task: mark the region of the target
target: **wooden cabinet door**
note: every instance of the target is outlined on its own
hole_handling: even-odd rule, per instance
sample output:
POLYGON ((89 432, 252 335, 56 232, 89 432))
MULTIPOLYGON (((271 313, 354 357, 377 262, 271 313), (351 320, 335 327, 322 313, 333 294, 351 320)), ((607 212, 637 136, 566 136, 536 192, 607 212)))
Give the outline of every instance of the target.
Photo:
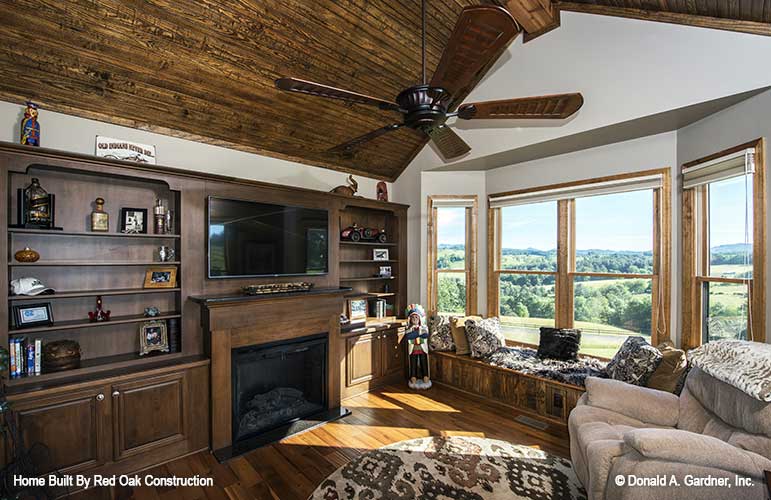
POLYGON ((346 342, 347 353, 346 358, 346 386, 349 387, 372 380, 380 375, 382 354, 380 350, 380 340, 377 335, 367 334, 348 338, 347 337, 346 342))
POLYGON ((112 385, 114 461, 118 461, 187 439, 188 426, 185 396, 187 394, 186 381, 186 372, 179 372, 112 385))
POLYGON ((401 345, 400 340, 399 330, 393 329, 380 334, 382 358, 382 376, 389 375, 403 371, 405 355, 405 347, 401 345))
POLYGON ((40 398, 23 399, 12 403, 17 416, 17 423, 20 436, 24 445, 30 451, 33 461, 42 475, 55 470, 65 474, 76 474, 101 465, 109 461, 111 444, 110 439, 111 434, 109 418, 110 406, 109 398, 104 397, 108 387, 104 386, 97 386, 92 388, 60 393, 40 398))

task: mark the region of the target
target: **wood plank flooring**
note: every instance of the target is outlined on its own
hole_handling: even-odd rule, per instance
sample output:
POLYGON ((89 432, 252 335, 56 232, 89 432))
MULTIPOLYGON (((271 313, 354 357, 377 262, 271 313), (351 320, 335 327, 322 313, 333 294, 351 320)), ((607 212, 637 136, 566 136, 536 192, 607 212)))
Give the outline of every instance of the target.
POLYGON ((210 488, 184 488, 118 487, 112 492, 85 492, 77 497, 105 496, 120 499, 136 498, 140 500, 257 499, 305 500, 330 473, 365 451, 403 440, 434 435, 465 435, 487 437, 535 447, 563 456, 569 457, 568 443, 565 437, 552 436, 512 421, 512 410, 496 406, 477 398, 436 384, 432 389, 422 392, 411 391, 406 386, 389 387, 346 400, 344 404, 354 412, 350 416, 272 445, 258 449, 221 464, 208 452, 191 455, 144 472, 138 475, 191 477, 195 475, 214 478, 215 486, 210 488))

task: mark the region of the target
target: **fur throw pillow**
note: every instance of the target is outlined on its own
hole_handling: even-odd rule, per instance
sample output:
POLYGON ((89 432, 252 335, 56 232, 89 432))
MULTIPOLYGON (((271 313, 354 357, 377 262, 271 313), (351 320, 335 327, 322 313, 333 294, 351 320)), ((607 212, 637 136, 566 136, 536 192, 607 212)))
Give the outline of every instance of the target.
POLYGON ((641 336, 627 338, 611 361, 607 364, 607 372, 610 378, 622 381, 634 385, 645 386, 650 376, 655 372, 662 360, 663 356, 659 350, 652 346, 641 336))
POLYGON ((436 351, 451 351, 455 349, 455 345, 451 330, 451 316, 440 314, 433 314, 428 318, 429 340, 429 349, 436 351))
POLYGON ((581 331, 576 329, 565 329, 546 327, 540 327, 540 340, 538 350, 538 357, 542 359, 552 359, 564 361, 574 361, 578 360, 578 352, 580 347, 581 337, 581 331))

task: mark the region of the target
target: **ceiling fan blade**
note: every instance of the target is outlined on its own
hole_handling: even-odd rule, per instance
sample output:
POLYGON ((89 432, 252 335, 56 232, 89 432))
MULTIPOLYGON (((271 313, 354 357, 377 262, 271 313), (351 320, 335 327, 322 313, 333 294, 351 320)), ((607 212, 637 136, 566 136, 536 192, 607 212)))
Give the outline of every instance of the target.
POLYGON ((439 126, 427 129, 426 132, 433 142, 443 155, 445 159, 450 159, 458 157, 468 153, 471 149, 469 145, 454 132, 451 128, 444 124, 439 126))
POLYGON ((281 90, 301 93, 346 101, 361 104, 373 105, 385 110, 399 110, 398 104, 373 97, 317 83, 299 79, 291 78, 280 78, 275 81, 276 87, 281 90))
POLYGON ((355 138, 326 150, 331 153, 341 153, 350 152, 355 148, 362 144, 387 133, 398 129, 402 127, 402 124, 391 124, 355 138))
POLYGON ((452 95, 457 97, 471 90, 470 86, 474 84, 478 73, 493 63, 519 32, 518 25, 509 12, 501 7, 490 5, 465 7, 458 20, 431 81, 431 86, 442 87, 452 95))
POLYGON ((563 94, 472 103, 462 104, 458 110, 458 117, 462 119, 563 119, 572 115, 582 107, 584 100, 580 93, 563 94))

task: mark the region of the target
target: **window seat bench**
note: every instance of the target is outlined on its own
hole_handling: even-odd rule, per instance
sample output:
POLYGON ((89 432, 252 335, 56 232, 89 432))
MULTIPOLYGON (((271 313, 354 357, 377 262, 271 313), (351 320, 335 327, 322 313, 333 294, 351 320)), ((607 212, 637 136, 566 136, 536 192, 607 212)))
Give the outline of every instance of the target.
MULTIPOLYGON (((533 361, 522 360, 522 349, 504 347, 489 358, 483 360, 444 351, 431 351, 429 358, 431 378, 433 382, 465 392, 516 410, 515 414, 529 417, 536 420, 536 425, 527 419, 518 420, 544 431, 551 427, 558 432, 566 432, 568 416, 585 390, 583 386, 583 378, 574 375, 575 370, 568 370, 572 374, 565 378, 564 373, 550 373, 546 371, 532 370, 533 361), (528 370, 522 371, 500 366, 501 364, 514 366, 531 365, 528 370), (574 384, 554 379, 574 380, 574 384), (537 375, 525 371, 534 371, 537 375)), ((604 363, 598 360, 581 358, 587 369, 586 376, 603 376, 604 363)))

